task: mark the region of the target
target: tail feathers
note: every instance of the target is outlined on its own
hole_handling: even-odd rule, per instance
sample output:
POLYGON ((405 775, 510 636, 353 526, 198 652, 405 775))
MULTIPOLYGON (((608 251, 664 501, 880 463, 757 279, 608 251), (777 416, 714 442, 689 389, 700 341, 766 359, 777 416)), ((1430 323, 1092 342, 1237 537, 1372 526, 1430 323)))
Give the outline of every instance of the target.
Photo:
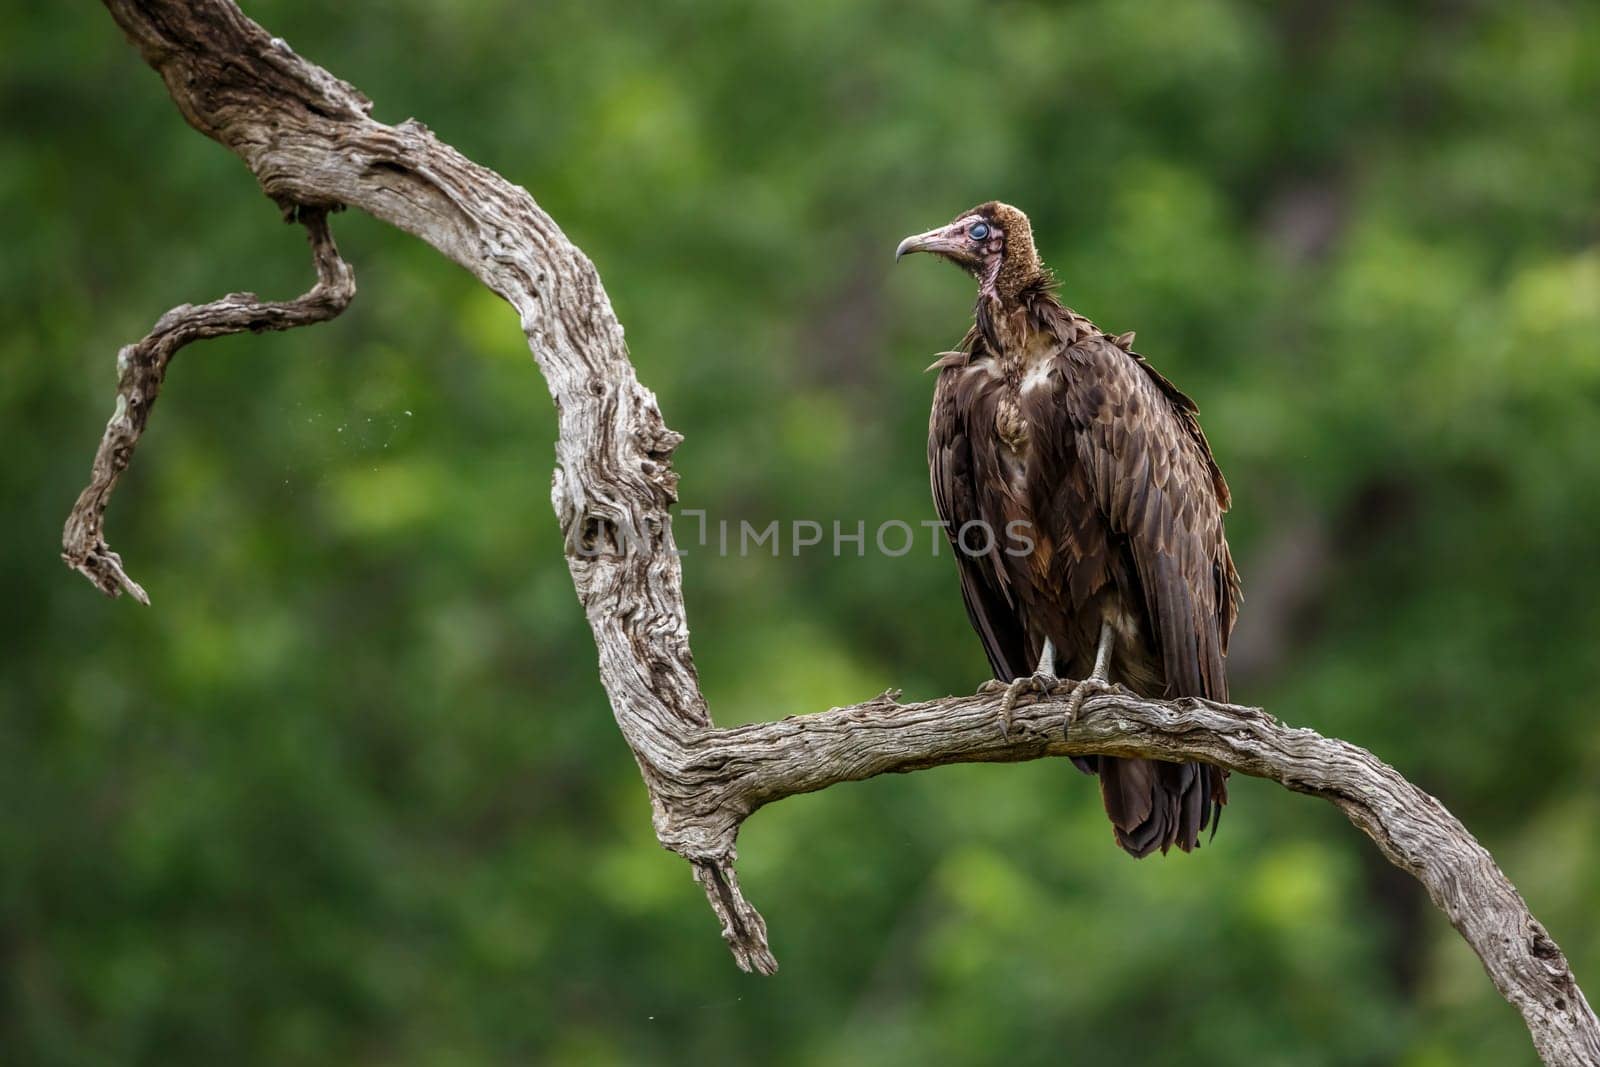
POLYGON ((1187 852, 1199 846, 1201 833, 1210 825, 1214 829, 1226 798, 1225 773, 1210 765, 1101 757, 1097 762, 1103 800, 1119 846, 1138 859, 1158 850, 1165 854, 1173 844, 1187 852))

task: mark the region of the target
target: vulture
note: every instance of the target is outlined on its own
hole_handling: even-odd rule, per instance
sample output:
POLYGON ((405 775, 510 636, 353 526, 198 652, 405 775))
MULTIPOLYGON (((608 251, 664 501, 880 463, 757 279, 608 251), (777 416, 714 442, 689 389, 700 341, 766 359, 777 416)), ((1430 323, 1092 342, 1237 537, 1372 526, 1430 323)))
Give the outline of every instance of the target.
MULTIPOLYGON (((1189 398, 1132 349, 1133 333, 1110 336, 1057 299, 1057 283, 1036 252, 1028 217, 1011 205, 990 201, 961 214, 947 226, 907 237, 895 256, 928 251, 973 274, 978 284, 974 321, 959 349, 938 358, 927 453, 934 501, 953 546, 965 606, 996 677, 1006 688, 1001 724, 1007 729, 1018 693, 1057 686, 1056 671, 1078 680, 1068 701, 1067 729, 1084 698, 1118 683, 1145 697, 1227 699, 1226 654, 1241 589, 1222 526, 1231 496, 1189 398)), ((1074 760, 1082 770, 1097 775, 1117 845, 1135 857, 1196 847, 1209 824, 1213 834, 1226 798, 1226 772, 1210 765, 1092 756, 1074 760)))

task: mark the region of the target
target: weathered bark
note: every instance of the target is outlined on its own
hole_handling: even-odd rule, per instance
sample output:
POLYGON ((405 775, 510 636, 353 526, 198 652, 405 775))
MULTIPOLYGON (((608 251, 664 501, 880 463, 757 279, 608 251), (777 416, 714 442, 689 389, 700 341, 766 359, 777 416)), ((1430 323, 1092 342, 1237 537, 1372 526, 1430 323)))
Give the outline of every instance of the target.
MULTIPOLYGON (((965 761, 1009 761, 1089 753, 1207 761, 1330 800, 1376 842, 1387 858, 1416 877, 1480 957, 1499 991, 1521 1011, 1541 1055, 1552 1064, 1600 1064, 1600 1026, 1570 974, 1567 962, 1492 859, 1441 805, 1363 749, 1281 724, 1258 710, 1188 701, 1164 704, 1116 692, 1089 700, 1069 741, 1060 734, 1064 703, 1052 697, 1018 709, 1009 735, 999 729, 999 695, 975 695, 901 706, 890 693, 861 705, 720 731, 711 724, 692 661, 669 511, 677 496, 671 456, 681 437, 665 426, 652 394, 637 382, 615 316, 593 266, 524 190, 468 160, 413 120, 389 127, 369 118, 370 103, 354 88, 300 57, 243 15, 231 0, 104 0, 115 19, 161 76, 186 120, 242 158, 270 198, 315 220, 337 205, 355 206, 430 243, 512 304, 560 412, 552 500, 565 533, 568 563, 599 651, 599 670, 617 722, 641 769, 661 843, 691 862, 740 967, 769 974, 775 967, 761 916, 743 899, 734 870, 736 836, 744 819, 761 805, 844 781, 965 761)), ((112 422, 91 484, 68 526, 67 556, 105 592, 138 591, 100 536, 99 514, 149 409, 146 401, 130 438, 112 422)), ((314 316, 348 299, 351 285, 346 272, 289 306, 314 316)), ((280 328, 253 304, 226 321, 280 328)), ((197 315, 206 309, 177 309, 145 343, 174 328, 173 314, 197 315)))
POLYGON ((119 555, 108 547, 103 536, 103 515, 121 474, 126 470, 146 426, 173 356, 192 341, 245 332, 280 331, 333 319, 347 307, 355 292, 354 272, 339 255, 322 208, 298 208, 290 204, 286 213, 306 226, 319 281, 302 297, 286 302, 264 302, 253 293, 234 293, 202 306, 181 305, 164 314, 146 337, 119 350, 117 402, 95 457, 90 481, 72 508, 63 532, 63 559, 111 597, 126 592, 148 605, 147 593, 125 573, 119 555))

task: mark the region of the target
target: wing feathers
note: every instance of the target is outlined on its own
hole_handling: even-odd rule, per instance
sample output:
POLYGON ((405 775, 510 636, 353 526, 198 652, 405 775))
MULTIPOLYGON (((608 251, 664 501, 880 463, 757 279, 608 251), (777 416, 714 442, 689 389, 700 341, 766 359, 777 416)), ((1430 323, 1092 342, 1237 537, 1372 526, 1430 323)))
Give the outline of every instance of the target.
POLYGON ((937 512, 945 524, 957 562, 964 604, 996 677, 1008 681, 1031 672, 1035 654, 996 551, 977 559, 962 551, 957 539, 963 526, 972 521, 988 521, 980 499, 986 488, 993 489, 993 479, 976 453, 966 414, 972 402, 969 394, 975 382, 964 370, 976 339, 970 334, 963 353, 948 353, 935 364, 941 366, 930 420, 929 439, 930 479, 937 512))
POLYGON ((1194 404, 1143 359, 1103 336, 1082 338, 1057 357, 1064 362, 1062 401, 1080 432, 1074 435, 1078 463, 1091 479, 1094 497, 1112 531, 1125 537, 1144 591, 1150 627, 1159 649, 1170 695, 1227 699, 1223 655, 1234 617, 1237 580, 1221 525, 1228 492, 1194 416, 1194 404))

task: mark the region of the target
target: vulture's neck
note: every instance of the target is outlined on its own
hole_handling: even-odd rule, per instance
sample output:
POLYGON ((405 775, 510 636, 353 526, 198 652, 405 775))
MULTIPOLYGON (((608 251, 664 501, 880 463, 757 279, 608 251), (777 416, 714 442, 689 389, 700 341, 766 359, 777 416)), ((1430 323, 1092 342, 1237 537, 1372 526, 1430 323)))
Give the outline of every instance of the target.
POLYGON ((1074 343, 1087 331, 1093 330, 1093 324, 1061 304, 1053 292, 1054 280, 1042 273, 1009 299, 997 293, 981 293, 975 311, 977 329, 1007 376, 1025 377, 1034 364, 1055 354, 1062 346, 1074 343))

